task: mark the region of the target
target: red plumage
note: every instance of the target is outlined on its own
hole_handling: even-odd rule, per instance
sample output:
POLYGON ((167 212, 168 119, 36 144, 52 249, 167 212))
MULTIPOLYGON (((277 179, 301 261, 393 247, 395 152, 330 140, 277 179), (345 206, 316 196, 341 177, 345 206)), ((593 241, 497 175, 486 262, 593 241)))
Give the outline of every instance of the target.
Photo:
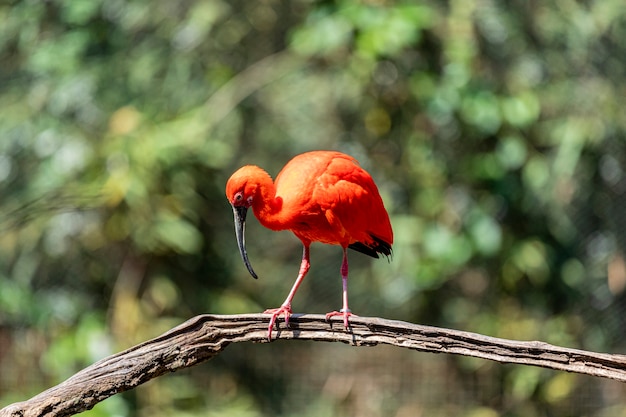
POLYGON ((351 314, 347 303, 347 275, 348 269, 346 251, 348 247, 374 257, 380 253, 389 256, 394 238, 389 218, 377 188, 371 176, 351 157, 343 153, 330 151, 313 151, 296 156, 284 166, 274 182, 262 168, 250 165, 242 167, 231 176, 226 185, 226 195, 234 210, 237 239, 242 257, 251 274, 256 278, 248 260, 245 249, 244 230, 246 210, 250 207, 261 224, 272 230, 290 230, 302 241, 304 249, 300 273, 288 297, 280 308, 265 311, 273 315, 269 326, 269 338, 274 323, 280 314, 284 314, 287 324, 291 311, 291 301, 309 268, 309 247, 312 242, 340 245, 345 252, 341 269, 344 286, 344 303, 342 311, 328 313, 327 318, 339 314, 344 316, 344 325, 348 328, 348 318, 351 314))

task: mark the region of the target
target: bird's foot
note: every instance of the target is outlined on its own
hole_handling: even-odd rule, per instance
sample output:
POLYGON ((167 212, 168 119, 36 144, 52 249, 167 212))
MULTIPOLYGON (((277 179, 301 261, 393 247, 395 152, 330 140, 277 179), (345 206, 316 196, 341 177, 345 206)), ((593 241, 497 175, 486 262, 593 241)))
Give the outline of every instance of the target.
POLYGON ((342 309, 339 311, 334 311, 327 313, 325 317, 328 322, 332 316, 343 316, 344 327, 347 329, 349 326, 349 317, 352 316, 358 317, 356 315, 351 313, 352 312, 348 309, 342 309))
POLYGON ((276 322, 276 327, 278 330, 278 326, 276 321, 281 314, 283 314, 285 319, 285 326, 288 327, 290 317, 292 313, 291 306, 290 304, 284 304, 278 308, 268 309, 264 311, 264 314, 272 314, 269 324, 268 329, 268 340, 271 341, 272 339, 272 330, 276 322))

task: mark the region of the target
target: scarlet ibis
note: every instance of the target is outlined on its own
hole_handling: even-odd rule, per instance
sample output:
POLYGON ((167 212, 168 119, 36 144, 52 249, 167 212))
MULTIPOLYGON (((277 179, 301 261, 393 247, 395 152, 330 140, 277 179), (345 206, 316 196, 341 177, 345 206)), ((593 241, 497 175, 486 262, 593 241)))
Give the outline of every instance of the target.
POLYGON ((348 319, 352 314, 348 306, 348 289, 347 285, 348 271, 347 247, 375 258, 380 254, 390 257, 392 250, 393 234, 388 214, 372 177, 349 155, 332 151, 313 151, 298 155, 288 162, 273 181, 269 174, 258 166, 248 165, 239 169, 231 176, 226 185, 226 195, 233 209, 236 237, 241 257, 250 274, 257 278, 248 258, 245 243, 245 221, 248 208, 252 207, 254 214, 262 225, 272 230, 291 230, 303 243, 303 252, 300 269, 294 284, 282 306, 264 311, 271 315, 267 338, 271 340, 272 329, 278 317, 283 314, 287 326, 292 312, 291 305, 295 294, 310 268, 309 248, 312 241, 341 246, 343 250, 343 259, 340 270, 343 287, 343 309, 326 314, 326 319, 342 314, 344 325, 348 329, 348 319))

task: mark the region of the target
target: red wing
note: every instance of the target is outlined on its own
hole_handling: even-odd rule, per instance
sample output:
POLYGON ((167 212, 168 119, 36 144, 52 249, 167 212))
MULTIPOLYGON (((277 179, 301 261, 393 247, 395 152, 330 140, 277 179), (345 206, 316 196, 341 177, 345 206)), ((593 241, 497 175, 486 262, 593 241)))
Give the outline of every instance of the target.
POLYGON ((275 179, 276 196, 283 199, 282 221, 303 241, 319 241, 325 243, 347 246, 372 256, 377 256, 376 253, 390 254, 393 235, 388 216, 377 188, 369 174, 361 168, 355 160, 349 156, 338 152, 324 151, 315 151, 296 156, 281 171, 275 179))
MULTIPOLYGON (((312 199, 318 203, 323 211, 328 211, 326 217, 332 221, 331 226, 341 235, 345 237, 343 241, 351 245, 358 242, 377 252, 389 254, 391 245, 393 241, 393 235, 388 215, 385 209, 377 188, 370 175, 364 170, 352 159, 335 157, 324 172, 319 178, 313 193, 312 199)), ((357 244, 353 248, 373 256, 369 251, 357 244)))

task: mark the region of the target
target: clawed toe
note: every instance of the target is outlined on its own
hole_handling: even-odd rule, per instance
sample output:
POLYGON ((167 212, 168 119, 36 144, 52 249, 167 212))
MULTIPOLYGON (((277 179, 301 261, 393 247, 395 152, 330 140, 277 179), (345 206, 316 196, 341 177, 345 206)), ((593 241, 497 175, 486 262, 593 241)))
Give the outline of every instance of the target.
POLYGON ((264 314, 272 314, 268 327, 268 340, 271 341, 272 339, 272 330, 275 324, 278 330, 277 320, 281 314, 284 315, 285 321, 285 326, 288 327, 289 325, 289 320, 292 313, 290 305, 284 305, 278 308, 268 309, 264 311, 264 314))
POLYGON ((356 318, 356 315, 352 314, 350 310, 348 309, 342 309, 339 311, 333 311, 326 314, 326 320, 329 321, 331 317, 336 316, 343 316, 344 327, 347 329, 349 326, 349 317, 351 316, 355 316, 356 318))

